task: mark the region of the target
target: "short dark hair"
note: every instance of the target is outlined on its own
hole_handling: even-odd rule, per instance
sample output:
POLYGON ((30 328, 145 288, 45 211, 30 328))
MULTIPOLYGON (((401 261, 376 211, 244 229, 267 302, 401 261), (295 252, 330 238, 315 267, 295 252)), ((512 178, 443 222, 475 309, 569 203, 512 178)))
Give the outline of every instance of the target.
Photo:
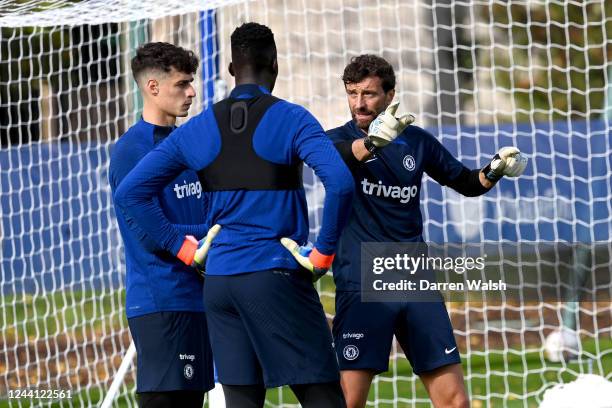
POLYGON ((350 63, 345 67, 342 79, 345 85, 353 83, 357 83, 370 76, 378 76, 382 81, 382 87, 385 93, 395 88, 396 80, 393 68, 384 58, 369 54, 364 54, 352 58, 350 63))
POLYGON ((273 32, 266 26, 253 22, 249 22, 243 24, 235 29, 231 35, 231 40, 232 62, 239 65, 249 65, 258 70, 269 68, 277 56, 276 46, 273 32))
POLYGON ((131 61, 131 67, 134 78, 137 82, 142 73, 148 70, 155 70, 167 73, 174 67, 177 71, 188 74, 194 74, 197 70, 199 63, 198 59, 194 53, 181 47, 171 44, 163 42, 151 42, 141 46, 136 50, 136 54, 131 61))

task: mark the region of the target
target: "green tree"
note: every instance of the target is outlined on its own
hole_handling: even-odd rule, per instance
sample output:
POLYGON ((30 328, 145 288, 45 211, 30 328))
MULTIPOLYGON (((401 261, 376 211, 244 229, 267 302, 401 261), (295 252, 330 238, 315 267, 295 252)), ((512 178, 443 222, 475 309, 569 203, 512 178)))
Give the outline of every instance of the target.
MULTIPOLYGON (((0 47, 0 109, 2 118, 0 124, 0 135, 3 145, 13 145, 39 140, 39 114, 37 101, 40 95, 40 79, 47 81, 58 99, 60 112, 65 112, 71 109, 70 92, 80 86, 98 82, 114 83, 120 79, 118 74, 121 70, 119 32, 119 25, 110 23, 96 26, 87 25, 71 27, 49 28, 33 27, 1 28, 0 47)), ((63 115, 61 120, 68 120, 63 115)))
POLYGON ((612 1, 605 0, 600 2, 548 2, 538 5, 521 2, 493 3, 482 8, 482 15, 494 28, 495 41, 489 64, 493 72, 497 87, 509 89, 516 109, 515 114, 518 120, 528 120, 532 116, 537 120, 549 120, 551 111, 553 119, 573 118, 578 119, 592 118, 603 114, 606 102, 606 73, 612 54, 612 1))

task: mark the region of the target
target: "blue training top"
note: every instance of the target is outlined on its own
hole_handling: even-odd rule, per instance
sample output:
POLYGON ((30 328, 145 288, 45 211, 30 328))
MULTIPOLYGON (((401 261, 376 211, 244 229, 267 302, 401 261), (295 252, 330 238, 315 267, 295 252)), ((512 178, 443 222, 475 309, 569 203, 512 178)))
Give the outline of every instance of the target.
MULTIPOLYGON (((228 275, 279 268, 298 269, 299 265, 278 240, 282 237, 289 237, 301 244, 305 244, 309 232, 307 207, 304 188, 290 190, 250 190, 242 189, 211 192, 207 221, 209 225, 220 224, 222 229, 213 242, 207 260, 206 273, 210 275, 228 275)), ((265 111, 253 134, 253 151, 262 159, 279 164, 292 164, 303 160, 322 181, 326 191, 322 225, 315 246, 322 254, 329 255, 335 252, 339 234, 346 222, 354 189, 351 175, 332 143, 314 117, 302 107, 280 99, 265 111)), ((221 151, 221 139, 213 109, 210 107, 175 131, 162 143, 147 155, 125 179, 117 190, 115 198, 122 211, 135 219, 141 228, 163 248, 174 254, 178 253, 184 241, 184 235, 161 217, 157 217, 157 211, 150 199, 165 184, 186 168, 199 171, 210 165, 221 151)), ((244 99, 270 92, 264 88, 250 84, 237 86, 229 98, 244 99)), ((237 160, 232 166, 241 166, 237 160)))
MULTIPOLYGON (((202 284, 194 270, 185 265, 171 254, 163 250, 130 218, 116 208, 116 217, 124 243, 126 268, 126 313, 128 318, 161 311, 204 311, 202 295, 202 284)), ((184 171, 164 184, 150 201, 162 217, 184 234, 190 234, 200 238, 206 234, 208 227, 204 224, 207 202, 196 174, 192 171, 184 171)), ((157 126, 140 120, 127 131, 115 144, 112 151, 109 169, 109 180, 115 202, 117 187, 121 182, 143 157, 170 134, 173 128, 157 126)))
MULTIPOLYGON (((458 177, 464 167, 441 143, 425 130, 416 126, 408 126, 395 141, 379 151, 374 157, 359 165, 353 173, 356 185, 353 207, 347 225, 340 238, 336 257, 333 264, 333 269, 337 290, 350 291, 360 291, 361 276, 360 263, 362 242, 421 242, 423 225, 420 204, 421 181, 424 172, 443 186, 458 177)), ((352 120, 344 125, 326 132, 334 143, 359 139, 365 136, 352 120)))

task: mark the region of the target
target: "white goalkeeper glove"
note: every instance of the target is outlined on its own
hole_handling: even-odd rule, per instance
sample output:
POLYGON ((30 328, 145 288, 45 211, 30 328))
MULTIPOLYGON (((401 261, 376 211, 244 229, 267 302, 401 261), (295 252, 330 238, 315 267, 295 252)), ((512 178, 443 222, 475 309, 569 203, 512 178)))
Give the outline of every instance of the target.
POLYGON ((312 281, 315 282, 328 272, 334 259, 334 255, 323 255, 309 243, 307 245, 303 246, 298 245, 294 240, 285 237, 280 240, 282 245, 290 252, 300 265, 312 273, 312 281))
POLYGON ((399 105, 399 101, 389 105, 386 110, 378 115, 371 123, 368 130, 368 136, 364 139, 365 146, 370 153, 374 153, 378 149, 382 148, 396 139, 398 135, 402 133, 407 126, 414 122, 415 118, 412 114, 404 114, 403 116, 397 117, 395 115, 399 105))
POLYGON ((206 236, 198 242, 193 236, 189 235, 185 237, 185 240, 177 256, 182 261, 186 264, 193 267, 200 276, 203 277, 205 270, 205 261, 212 242, 221 229, 220 225, 216 224, 210 228, 206 236))
POLYGON ((528 160, 516 147, 502 147, 493 158, 491 162, 483 169, 483 173, 488 180, 494 183, 496 182, 504 176, 515 177, 522 175, 527 165, 528 160))

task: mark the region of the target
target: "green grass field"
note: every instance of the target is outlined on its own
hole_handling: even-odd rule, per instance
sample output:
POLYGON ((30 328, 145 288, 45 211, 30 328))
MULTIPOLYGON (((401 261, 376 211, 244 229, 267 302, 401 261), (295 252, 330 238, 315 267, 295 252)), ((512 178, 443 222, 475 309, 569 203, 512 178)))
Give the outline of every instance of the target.
MULTIPOLYGON (((552 364, 545 361, 539 351, 525 352, 511 345, 502 353, 501 349, 489 354, 463 356, 463 364, 469 393, 473 401, 473 407, 537 407, 545 389, 557 383, 571 381, 580 373, 593 372, 610 378, 612 374, 612 340, 607 336, 599 339, 583 339, 584 356, 600 357, 593 361, 573 362, 566 364, 552 364)), ((42 337, 44 333, 53 334, 43 342, 52 344, 54 336, 70 341, 95 343, 119 328, 127 327, 121 308, 124 294, 120 291, 105 294, 86 292, 59 292, 43 297, 4 298, 0 308, 0 325, 5 328, 1 336, 4 348, 0 350, 10 350, 17 345, 42 337)), ((403 357, 399 357, 395 365, 391 365, 390 372, 380 376, 370 392, 370 402, 377 402, 377 407, 429 407, 426 392, 403 357)), ((98 405, 105 390, 96 385, 78 393, 75 386, 71 400, 57 401, 36 401, 41 404, 59 407, 98 405)), ((0 358, 0 384, 15 385, 16 377, 29 376, 30 372, 16 372, 8 352, 5 358, 0 358)), ((281 404, 298 404, 293 395, 288 389, 268 390, 267 401, 269 406, 277 406, 281 404)), ((1 388, 0 407, 20 406, 18 400, 7 400, 7 388, 1 388)), ((75 367, 68 363, 64 373, 59 367, 56 376, 70 376, 71 371, 76 372, 79 359, 75 357, 75 367)), ((333 296, 326 295, 321 297, 327 312, 333 314, 333 296)), ((331 280, 327 278, 322 283, 322 289, 328 293, 333 290, 331 280)), ((128 401, 123 397, 116 401, 115 407, 129 407, 128 401)), ((37 355, 43 359, 46 351, 52 358, 54 351, 45 349, 37 355)), ((21 400, 21 406, 29 406, 28 402, 21 400)), ((105 346, 98 345, 98 350, 105 350, 105 346)), ((118 355, 114 361, 115 366, 119 359, 118 355)), ((95 383, 90 377, 87 382, 95 383)))
POLYGON ((106 326, 110 328, 117 327, 128 327, 123 311, 125 296, 124 290, 102 293, 71 291, 63 291, 44 296, 25 295, 21 297, 9 296, 3 297, 0 307, 0 321, 3 327, 7 327, 4 336, 5 341, 11 338, 29 338, 33 335, 40 333, 52 334, 57 333, 65 333, 67 329, 77 329, 83 327, 89 327, 95 330, 101 330, 106 326))
MULTIPOLYGON (((520 356, 505 359, 500 355, 463 358, 464 373, 468 373, 468 369, 474 374, 467 384, 473 407, 537 407, 545 389, 556 383, 573 381, 578 373, 588 373, 589 363, 573 362, 567 365, 546 363, 542 361, 539 353, 528 353, 520 356), (525 367, 529 369, 529 374, 525 374, 525 367), (525 399, 520 395, 529 395, 525 399), (494 374, 485 375, 487 371, 494 374), (509 372, 513 375, 502 375, 509 372)), ((426 391, 412 371, 406 359, 401 356, 396 363, 395 374, 401 379, 395 382, 390 372, 381 375, 377 384, 370 389, 369 399, 371 403, 378 402, 377 407, 385 408, 398 407, 429 407, 426 391), (393 402, 396 398, 400 402, 393 402)), ((609 351, 600 362, 594 364, 593 372, 610 376, 612 372, 612 339, 598 341, 600 349, 609 351)), ((272 390, 267 393, 268 401, 271 405, 279 405, 279 391, 272 390)), ((297 403, 290 390, 282 390, 283 403, 297 403)), ((596 342, 592 340, 582 344, 586 352, 595 354, 596 342)))

